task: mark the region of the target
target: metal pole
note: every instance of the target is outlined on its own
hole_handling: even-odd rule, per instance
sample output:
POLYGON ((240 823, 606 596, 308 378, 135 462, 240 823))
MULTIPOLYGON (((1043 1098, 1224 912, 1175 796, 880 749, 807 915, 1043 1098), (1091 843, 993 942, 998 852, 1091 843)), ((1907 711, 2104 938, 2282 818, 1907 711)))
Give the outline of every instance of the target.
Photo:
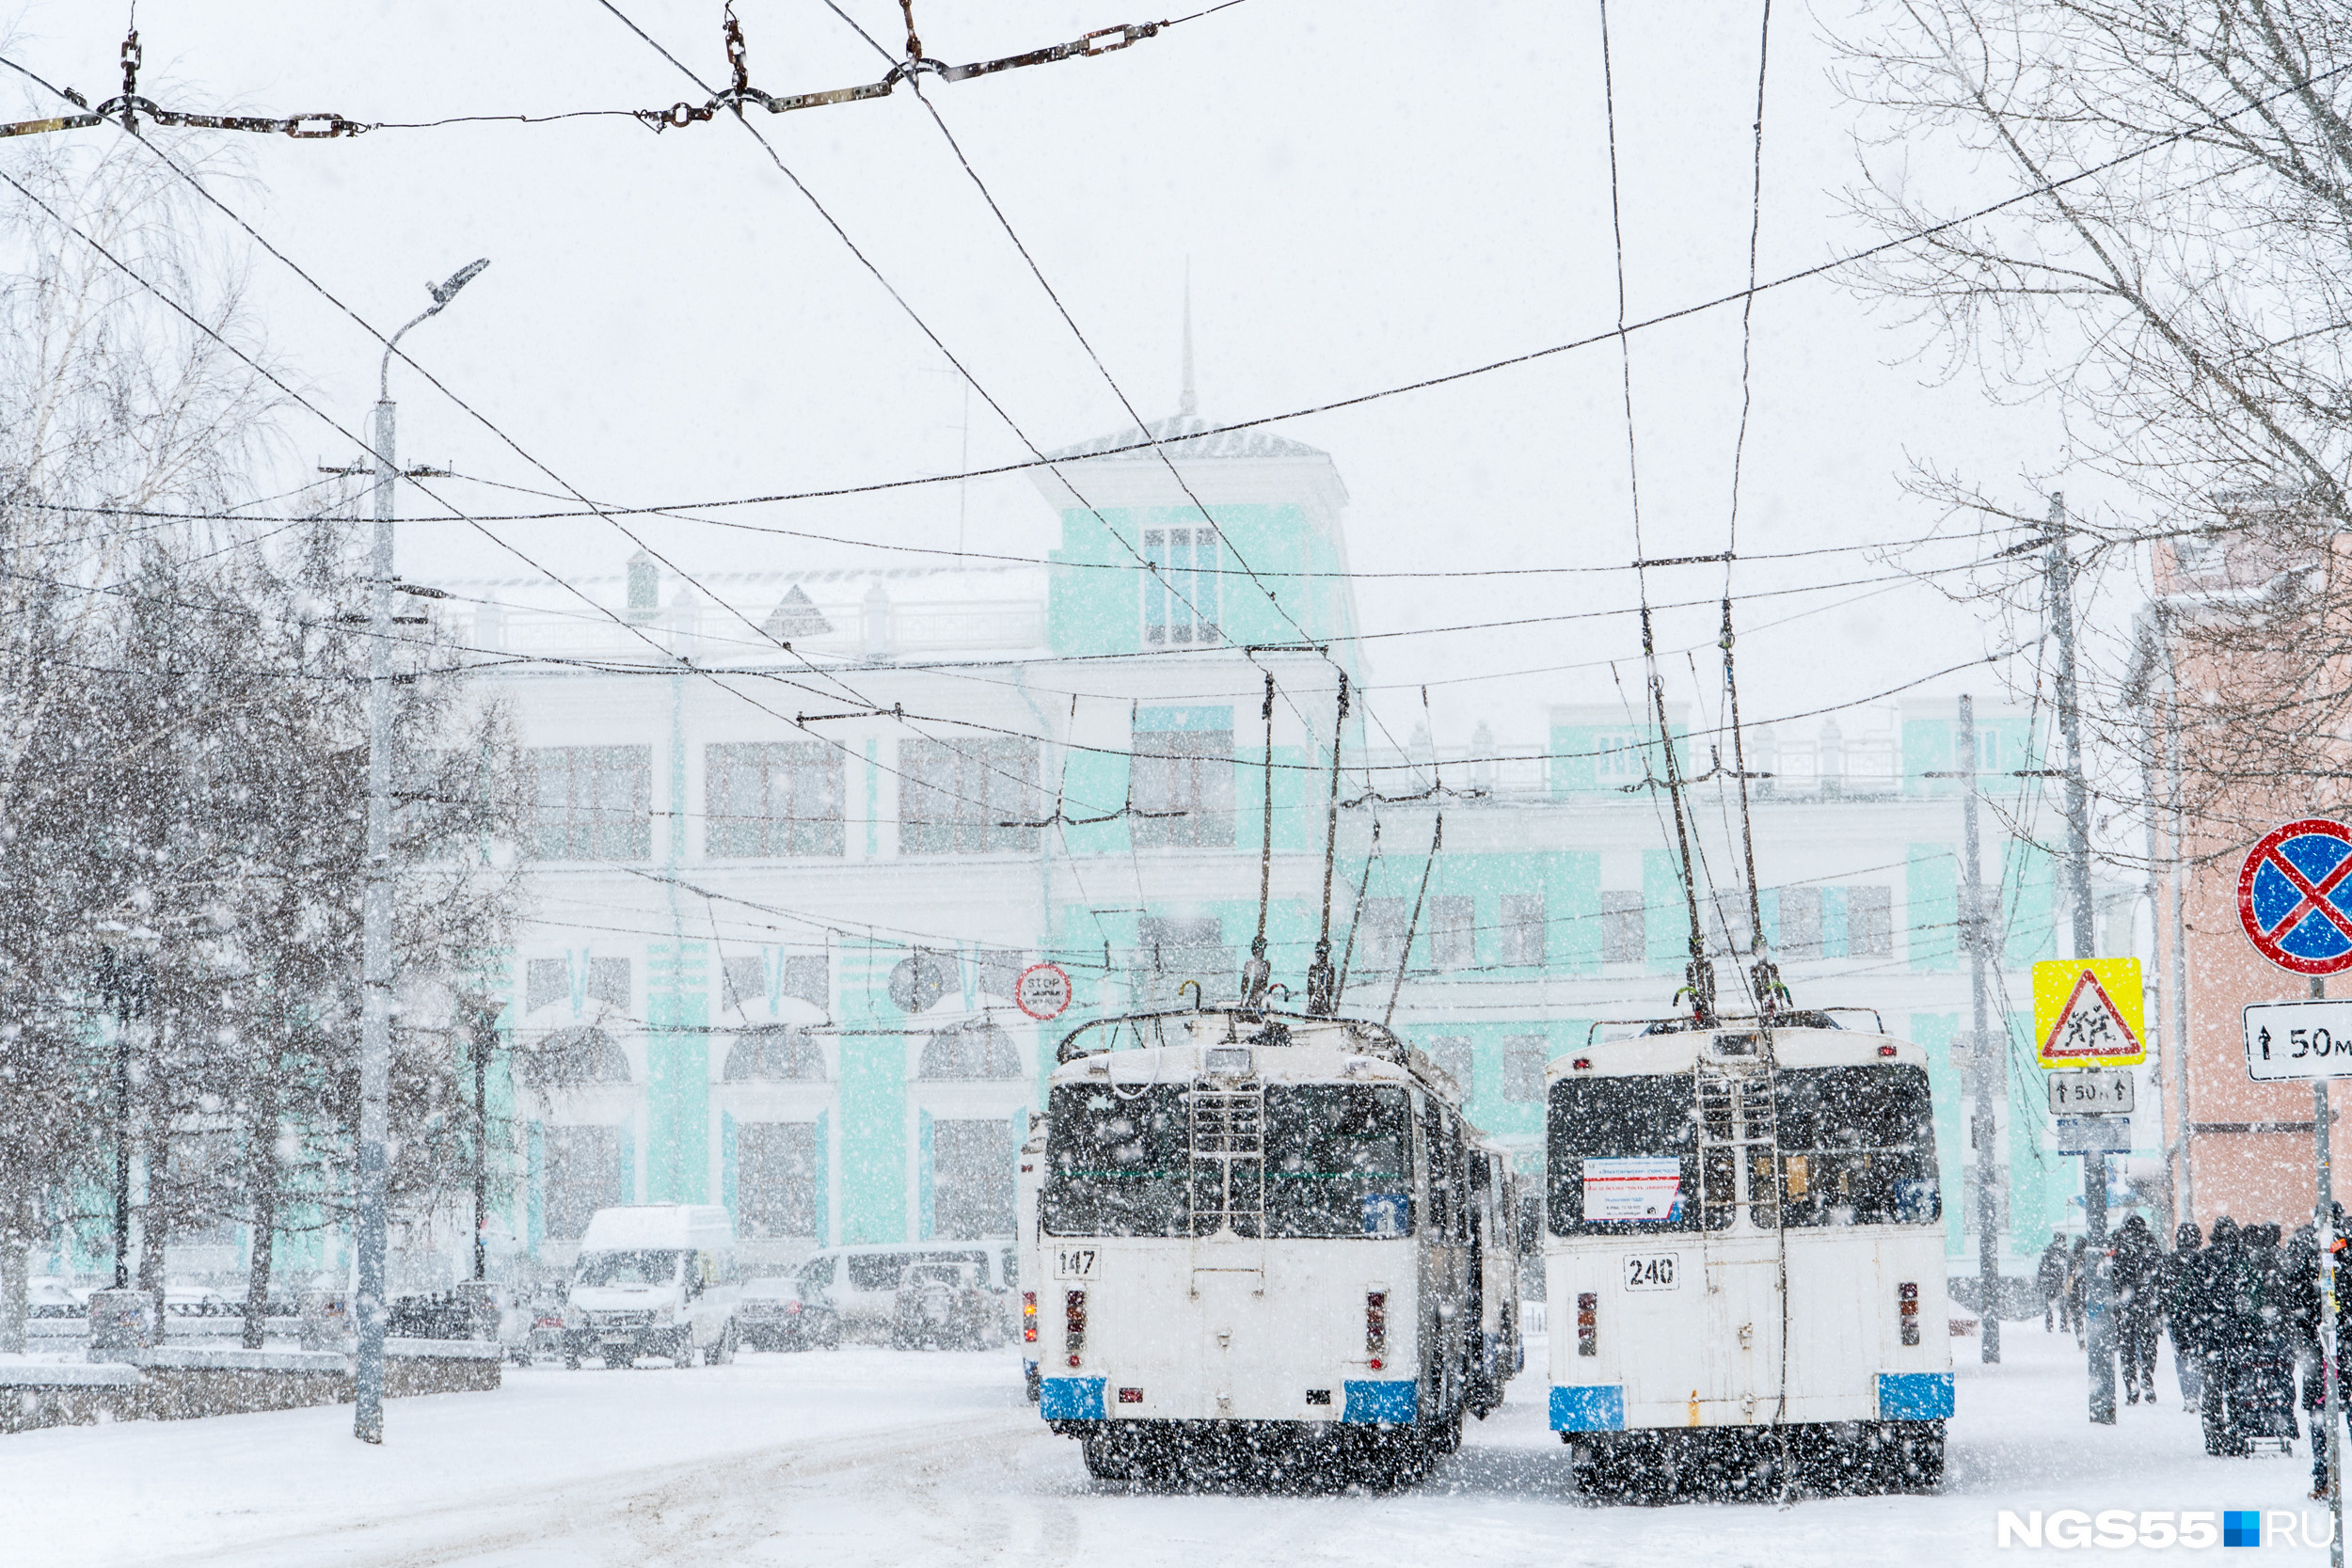
MULTIPOLYGON (((2320 1320, 2318 1336, 2324 1393, 2322 1418, 2326 1421, 2327 1491, 2331 1522, 2330 1568, 2344 1568, 2344 1524, 2339 1391, 2337 1378, 2339 1347, 2336 1338, 2336 1303, 2334 1288, 2333 1212, 2330 1151, 2331 1136, 2328 1080, 2313 1081, 2316 1204, 2315 1230, 2318 1242, 2320 1320)), ((2310 994, 2315 999, 2325 997, 2325 978, 2315 975, 2311 978, 2310 994)))
POLYGON ((486 1250, 488 1125, 486 1117, 486 1067, 490 1049, 495 1037, 495 1016, 486 1004, 476 1009, 472 1054, 476 1120, 476 1151, 473 1188, 475 1227, 472 1278, 479 1283, 486 1278, 486 1250))
POLYGON ((2001 1361, 1998 1310, 2000 1278, 1994 1159, 1996 1139, 1994 1085, 1996 1074, 2006 1089, 2005 1051, 1995 1050, 1988 1023, 1985 977, 1985 907, 1979 863, 1978 769, 1972 698, 1963 694, 1959 700, 1957 763, 1966 782, 1963 804, 1963 894, 1967 906, 1962 927, 1969 947, 1976 1076, 1971 1137, 1976 1155, 1977 1204, 1981 1303, 1980 1354, 1984 1364, 2001 1361))
POLYGON ((130 1010, 119 991, 115 1072, 117 1124, 113 1227, 115 1254, 113 1287, 119 1291, 129 1289, 130 1171, 131 1162, 131 1024, 130 1010))
POLYGON ((2189 1042, 2185 945, 2185 798, 2177 678, 2162 607, 2158 610, 2167 689, 2166 738, 2171 865, 2169 879, 2169 963, 2175 1067, 2176 1129, 2179 1166, 2179 1206, 2183 1221, 2196 1220, 2191 1158, 2188 1078, 2189 1042))
POLYGON ((386 1176, 391 992, 393 982, 389 848, 391 594, 394 567, 395 404, 386 397, 375 405, 374 534, 371 564, 368 725, 367 868, 363 910, 364 999, 359 1058, 361 1104, 359 1116, 356 1395, 355 1434, 365 1442, 381 1443, 386 1319, 386 1176))
MULTIPOLYGON (((2052 630, 2058 644, 2058 702, 2065 754, 2066 818, 2068 826, 2074 957, 2084 959, 2096 955, 2090 888, 2088 791, 2083 776, 2072 594, 2072 562, 2065 537, 2063 496, 2053 492, 2045 529, 2050 549, 2047 583, 2052 630)), ((2090 1419, 2096 1424, 2112 1424, 2115 1419, 2115 1376, 2110 1273, 2106 1258, 2106 1159, 2103 1150, 2083 1155, 2087 1238, 2086 1261, 2091 1271, 2086 1285, 2087 1350, 2090 1419)))

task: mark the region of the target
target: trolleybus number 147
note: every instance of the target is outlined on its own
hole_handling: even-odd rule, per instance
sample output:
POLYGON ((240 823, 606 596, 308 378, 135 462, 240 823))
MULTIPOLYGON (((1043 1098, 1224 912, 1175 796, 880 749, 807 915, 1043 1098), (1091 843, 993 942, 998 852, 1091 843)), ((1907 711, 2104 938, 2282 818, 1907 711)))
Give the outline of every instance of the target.
POLYGON ((1089 1247, 1064 1247, 1056 1249, 1056 1266, 1055 1278, 1059 1279, 1093 1279, 1096 1275, 1097 1250, 1089 1247))
POLYGON ((1624 1259, 1624 1289, 1629 1291, 1671 1291, 1678 1289, 1678 1253, 1627 1256, 1624 1259))

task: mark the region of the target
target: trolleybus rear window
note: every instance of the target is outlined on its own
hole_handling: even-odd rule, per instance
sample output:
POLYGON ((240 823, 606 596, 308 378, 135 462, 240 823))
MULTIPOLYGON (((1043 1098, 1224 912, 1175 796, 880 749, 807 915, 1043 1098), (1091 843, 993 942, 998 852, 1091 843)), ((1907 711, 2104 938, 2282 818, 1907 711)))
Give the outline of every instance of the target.
POLYGON ((1101 1085, 1055 1087, 1049 1100, 1048 1168, 1039 1215, 1044 1232, 1059 1236, 1178 1236, 1213 1233, 1228 1224, 1236 1234, 1255 1237, 1261 1229, 1277 1238, 1377 1238, 1412 1234, 1416 1221, 1411 1100, 1406 1089, 1387 1085, 1275 1085, 1265 1087, 1258 1139, 1225 1120, 1198 1157, 1191 1147, 1190 1085, 1153 1085, 1132 1094, 1101 1085))
POLYGON ((1408 1092, 1402 1087, 1356 1085, 1276 1085, 1266 1089, 1266 1227, 1272 1236, 1305 1238, 1404 1235, 1412 1226, 1411 1109, 1408 1092))
MULTIPOLYGON (((1773 1224, 1763 1123, 1755 1110, 1735 1134, 1730 1123, 1711 1136, 1740 1141, 1707 1147, 1703 1191, 1694 1081, 1688 1073, 1651 1076, 1567 1079, 1553 1085, 1549 1119, 1549 1217, 1553 1233, 1564 1236, 1724 1228, 1732 1223, 1742 1190, 1754 1206, 1756 1225, 1773 1224)), ((1769 1132, 1778 1145, 1783 1223, 1791 1227, 1933 1224, 1942 1218, 1928 1074, 1915 1065, 1782 1068, 1773 1073, 1773 1121, 1769 1132)))
POLYGON ((1188 1169, 1188 1127, 1183 1085, 1154 1085, 1131 1093, 1105 1085, 1055 1086, 1049 1099, 1048 1171, 1041 1194, 1041 1223, 1046 1233, 1064 1236, 1166 1236, 1184 1234, 1189 1210, 1185 1186, 1188 1169))
POLYGON ((1785 1222, 1789 1227, 1934 1223, 1941 1217, 1930 1083, 1925 1069, 1912 1065, 1782 1069, 1775 1074, 1785 1222))
MULTIPOLYGON (((1560 1236, 1695 1230, 1700 1227, 1699 1164, 1692 1080, 1688 1074, 1563 1079, 1553 1085, 1548 1118, 1548 1211, 1551 1230, 1560 1236)), ((1706 1216, 1708 1228, 1723 1228, 1731 1222, 1729 1206, 1710 1206, 1706 1216)))

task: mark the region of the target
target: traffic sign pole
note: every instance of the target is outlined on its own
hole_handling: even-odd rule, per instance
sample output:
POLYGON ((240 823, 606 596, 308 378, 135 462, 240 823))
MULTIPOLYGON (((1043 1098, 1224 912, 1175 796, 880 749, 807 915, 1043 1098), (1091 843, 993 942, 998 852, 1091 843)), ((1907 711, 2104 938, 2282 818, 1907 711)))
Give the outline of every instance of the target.
MULTIPOLYGON (((2250 942, 2266 960, 2310 978, 2310 998, 2325 1002, 2325 975, 2352 968, 2352 828, 2327 818, 2306 818, 2283 824, 2257 842, 2246 857, 2237 892, 2241 923, 2250 942)), ((2331 1568, 2344 1568, 2342 1408, 2337 1378, 2342 1349, 2337 1338, 2329 1080, 2352 1070, 2325 1021, 2326 1008, 2302 1027, 2293 1024, 2296 1004, 2266 1004, 2245 1009, 2249 1073, 2259 1082, 2306 1075, 2312 1079, 2315 1221, 2318 1252, 2321 1350, 2331 1568), (2267 1021, 2276 1020, 2286 1036, 2274 1041, 2267 1021)))
MULTIPOLYGON (((2319 1338, 2321 1351, 2328 1459, 2328 1500, 2332 1521, 2329 1568, 2344 1568, 2344 1510, 2339 1394, 2337 1373, 2341 1347, 2337 1344, 2332 1184, 2330 1168, 2331 1138, 2328 1079, 2313 1080, 2314 1144, 2316 1173, 2316 1233, 2319 1248, 2321 1318, 2319 1338)), ((2310 990, 2314 999, 2325 997, 2325 977, 2313 974, 2310 990)))

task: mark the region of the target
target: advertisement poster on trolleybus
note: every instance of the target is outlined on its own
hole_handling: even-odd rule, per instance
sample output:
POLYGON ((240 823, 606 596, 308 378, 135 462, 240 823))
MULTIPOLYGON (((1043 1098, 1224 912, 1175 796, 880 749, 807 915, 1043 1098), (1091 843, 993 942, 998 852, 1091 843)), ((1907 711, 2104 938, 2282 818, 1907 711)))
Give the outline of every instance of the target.
POLYGON ((1680 1218, 1681 1160, 1671 1157, 1588 1157, 1582 1161, 1583 1213, 1588 1221, 1672 1222, 1680 1218))

